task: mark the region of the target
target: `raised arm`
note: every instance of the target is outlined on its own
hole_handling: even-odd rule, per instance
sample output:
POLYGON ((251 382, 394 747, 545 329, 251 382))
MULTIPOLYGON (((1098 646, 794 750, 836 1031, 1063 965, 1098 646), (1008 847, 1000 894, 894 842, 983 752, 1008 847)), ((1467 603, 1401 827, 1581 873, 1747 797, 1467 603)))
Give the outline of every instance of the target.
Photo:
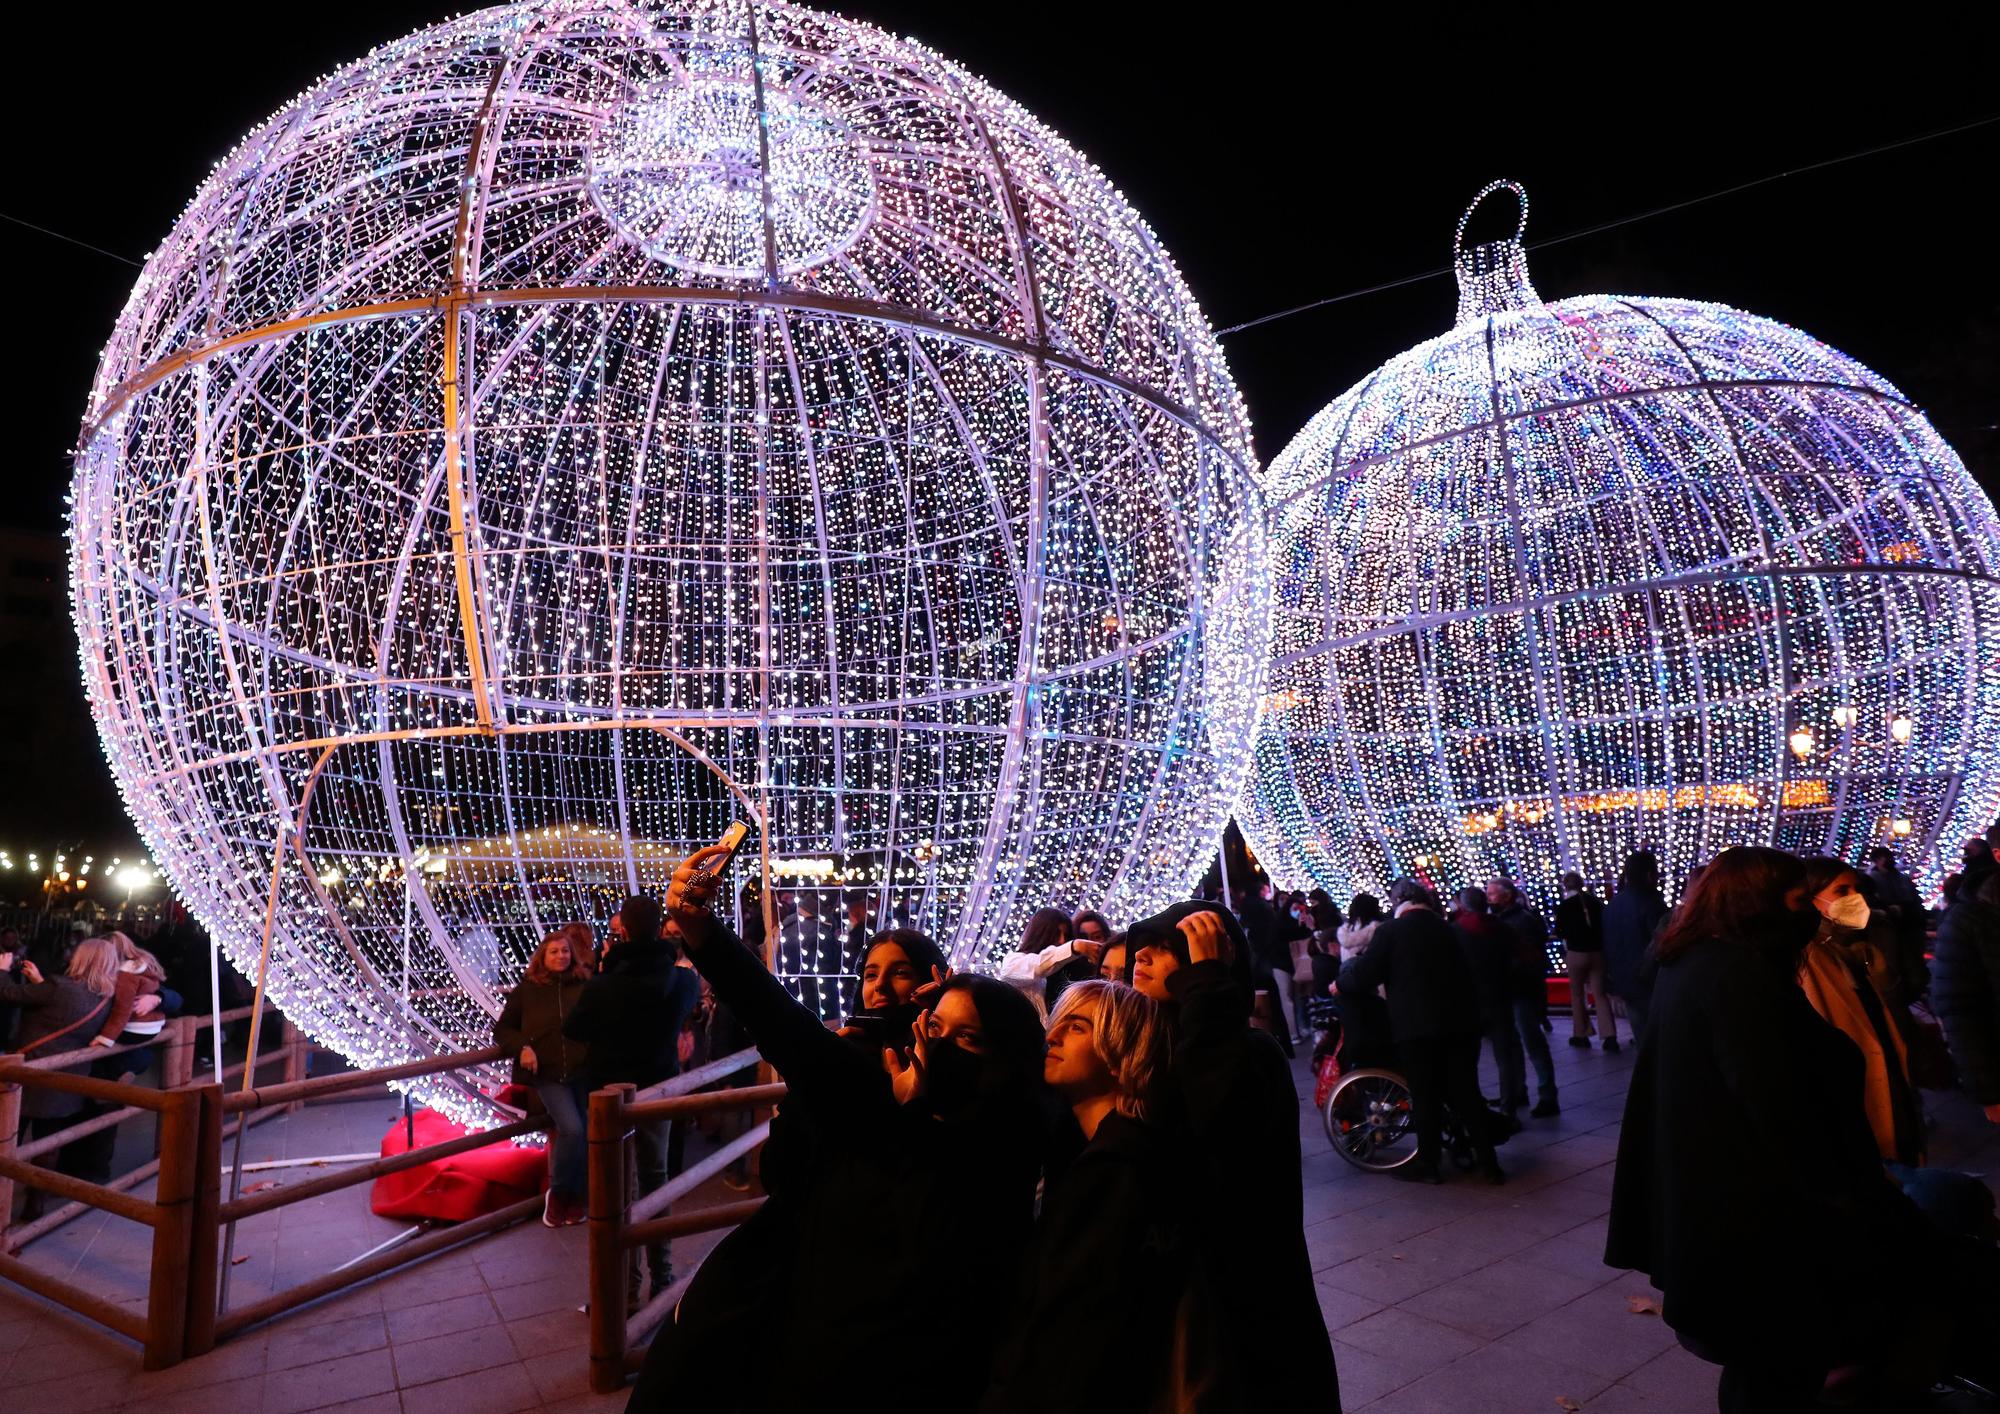
POLYGON ((701 866, 719 851, 713 846, 694 854, 677 868, 667 893, 667 909, 680 928, 687 954, 721 1003, 727 1005, 766 1061, 784 1078, 794 1098, 811 1105, 892 1104, 887 1076, 875 1058, 828 1030, 813 1013, 796 1000, 709 908, 719 882, 700 873, 701 866))

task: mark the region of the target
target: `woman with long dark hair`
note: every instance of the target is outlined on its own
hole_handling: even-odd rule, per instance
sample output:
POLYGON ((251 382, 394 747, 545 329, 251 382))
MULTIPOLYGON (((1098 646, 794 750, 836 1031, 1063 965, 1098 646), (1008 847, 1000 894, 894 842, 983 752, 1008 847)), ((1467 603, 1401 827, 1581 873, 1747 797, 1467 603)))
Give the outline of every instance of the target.
POLYGON ((1722 1366, 1720 1409, 1775 1414, 1812 1408, 1828 1372, 1837 1365, 1868 1364, 1885 1373, 1904 1369, 1915 1334, 1939 1315, 1928 1303, 1949 1301, 1921 1216, 1885 1175, 1862 1105, 1862 1061, 1852 1042, 1813 1011, 1797 981, 1801 957, 1821 924, 1803 862, 1769 848, 1736 848, 1717 857, 1693 884, 1655 945, 1659 973, 1624 1112, 1605 1262, 1645 1271, 1664 1294, 1663 1316, 1690 1351, 1722 1366))
POLYGON ((1056 908, 1041 908, 1031 915, 1018 949, 1000 959, 995 973, 1000 979, 1021 989, 1045 1016, 1069 983, 1092 975, 1106 945, 1101 941, 1083 939, 1077 933, 1071 916, 1056 908))
MULTIPOLYGON (((991 978, 963 975, 946 979, 913 1021, 908 1049, 873 1052, 824 1028, 709 911, 720 882, 701 871, 722 852, 711 846, 685 860, 673 876, 666 902, 696 966, 790 1088, 782 1111, 807 1121, 813 1133, 811 1152, 764 1174, 771 1203, 790 1213, 788 1276, 764 1316, 762 1348, 783 1354, 705 1379, 696 1406, 707 1410, 815 1408, 826 1403, 828 1378, 852 1377, 873 1358, 890 1359, 895 1377, 879 1387, 882 1399, 921 1389, 928 1408, 969 1410, 977 1401, 1032 1230, 1034 1194, 1047 1143, 1041 1079, 1044 1040, 1040 1016, 1020 990, 991 978)), ((659 1410, 698 1398, 668 1372, 701 1368, 701 1327, 690 1315, 662 1330, 629 1410, 659 1410)))

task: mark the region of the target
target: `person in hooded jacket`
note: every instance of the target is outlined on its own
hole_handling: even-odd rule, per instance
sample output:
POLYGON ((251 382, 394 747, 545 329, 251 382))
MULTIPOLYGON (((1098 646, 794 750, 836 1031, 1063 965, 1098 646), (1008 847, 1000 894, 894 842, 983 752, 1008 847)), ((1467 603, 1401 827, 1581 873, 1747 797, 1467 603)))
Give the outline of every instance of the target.
MULTIPOLYGON (((810 1123, 813 1152, 764 1175, 773 1202, 789 1209, 795 1248, 787 1257, 784 1287, 765 1315, 763 1348, 781 1352, 703 1390, 701 1409, 786 1410, 826 1407, 830 1372, 853 1372, 892 1351, 894 1388, 884 1383, 881 1397, 920 1390, 929 1409, 970 1410, 982 1394, 995 1339, 1016 1290, 1020 1258, 1032 1235, 1034 1194, 1047 1142, 1041 1080, 1044 1030, 1032 1003, 1013 986, 982 976, 946 978, 912 1022, 908 1051, 875 1052, 822 1026, 709 911, 719 882, 702 869, 724 853, 713 846, 695 853, 674 874, 667 901, 697 967, 789 1086, 782 1112, 810 1123)), ((694 1396, 657 1375, 652 1356, 627 1409, 644 1412, 680 1406, 694 1396)), ((674 1323, 655 1341, 662 1369, 696 1367, 701 1352, 671 1351, 699 1334, 674 1323)))
POLYGON ((1982 1108, 1989 1123, 2000 1124, 2000 872, 1984 871, 1969 888, 1962 880, 1957 897, 1939 922, 1931 970, 1930 998, 1963 1090, 1982 1108))
MULTIPOLYGON (((589 978, 561 1027, 562 1036, 588 1047, 586 1070, 590 1090, 627 1083, 646 1089, 679 1074, 679 1036, 700 995, 694 972, 678 966, 678 936, 664 933, 661 903, 647 895, 629 897, 612 920, 600 972, 589 978)), ((668 1123, 641 1121, 634 1128, 638 1197, 657 1191, 668 1181, 668 1123)), ((655 1296, 672 1283, 669 1247, 663 1242, 646 1247, 646 1266, 655 1296)), ((636 1252, 628 1279, 628 1301, 636 1307, 641 1296, 636 1252)))
POLYGON ((1183 1229, 1187 1200, 1178 1187, 1182 1164, 1150 1115, 1156 1084, 1168 1058, 1165 1022, 1156 1003, 1122 983, 1088 979, 1069 988, 1049 1021, 1043 1079, 1062 1100, 1083 1147, 1069 1163, 1050 1172, 1026 1270, 1021 1306, 1001 1347, 981 1410, 986 1414, 1133 1414, 1183 1403, 1173 1357, 1173 1320, 1186 1280, 1183 1229), (1108 1314, 1122 1333, 1120 1341, 1077 1342, 1076 1333, 1103 1322, 1108 1314))
POLYGON ((576 1224, 587 1216, 587 1141, 585 1120, 588 1106, 587 1046, 562 1034, 564 1025, 582 997, 590 972, 586 957, 579 956, 568 927, 546 935, 494 1024, 494 1043, 507 1051, 513 1062, 512 1084, 531 1087, 555 1127, 550 1146, 550 1185, 545 1200, 543 1223, 550 1227, 576 1224))
MULTIPOLYGON (((1883 1169, 1862 1103, 1863 1063, 1852 1042, 1814 1012, 1797 982, 1801 954, 1820 924, 1801 860, 1769 848, 1732 848, 1717 857, 1690 888, 1655 948, 1659 964, 1651 1013, 1634 1068, 1621 1128, 1605 1262, 1646 1272, 1664 1295, 1662 1316, 1690 1351, 1721 1366, 1720 1410, 1783 1414, 1813 1409, 1830 1369, 1863 1365, 1885 1380, 1922 1379, 1920 1353, 1950 1327, 1959 1297, 1935 1235, 1883 1169)), ((1887 1390, 1868 1408, 1901 1408, 1887 1390)))
POLYGON ((1238 922, 1215 902, 1184 902, 1129 927, 1132 984, 1165 1008, 1174 1049, 1161 1099, 1162 1123, 1189 1158, 1189 1184, 1211 1198, 1189 1214, 1195 1274, 1177 1326, 1184 1338, 1175 1358, 1185 1409, 1264 1412, 1291 1405, 1301 1390, 1311 1391, 1314 1407, 1335 1414, 1341 1408, 1336 1364, 1317 1297, 1304 1238, 1299 1099, 1290 1066, 1271 1035, 1251 1027, 1245 938, 1238 922), (1274 1348, 1286 1355, 1282 1363, 1266 1358, 1274 1348))

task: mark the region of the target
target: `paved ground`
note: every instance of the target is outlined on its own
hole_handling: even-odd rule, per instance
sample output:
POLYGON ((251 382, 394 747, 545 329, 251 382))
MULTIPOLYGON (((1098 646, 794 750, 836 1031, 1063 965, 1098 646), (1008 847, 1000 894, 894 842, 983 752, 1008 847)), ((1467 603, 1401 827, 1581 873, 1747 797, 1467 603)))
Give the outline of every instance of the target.
MULTIPOLYGON (((1307 1240, 1349 1410, 1485 1414, 1713 1410, 1716 1371, 1682 1352, 1656 1316, 1633 1313, 1630 1300, 1656 1295, 1642 1277, 1605 1268, 1601 1256, 1618 1126, 1631 1056, 1569 1050, 1559 1024, 1557 1058, 1565 1112, 1555 1120, 1535 1121, 1501 1151, 1512 1180, 1500 1189, 1461 1179, 1433 1189, 1357 1172, 1331 1152, 1309 1104, 1303 1105, 1307 1240)), ((134 1346, 0 1284, 0 1383, 7 1407, 39 1414, 94 1410, 263 1414, 619 1410, 623 1396, 591 1397, 586 1388, 583 1228, 550 1231, 532 1223, 415 1266, 233 1339, 209 1356, 157 1374, 140 1373, 134 1346)), ((361 1188, 243 1225, 231 1295, 245 1300, 345 1261, 402 1229, 367 1213, 361 1188)), ((111 1296, 136 1298, 145 1278, 140 1229, 113 1218, 83 1219, 27 1250, 29 1259, 111 1296)), ((394 1111, 387 1100, 320 1106, 253 1131, 248 1158, 373 1152, 394 1111)), ((2000 1134, 1957 1096, 1933 1096, 1935 1161, 1989 1175, 2000 1174, 2000 1134)), ((677 1243, 677 1262, 692 1261, 696 1248, 677 1243)))

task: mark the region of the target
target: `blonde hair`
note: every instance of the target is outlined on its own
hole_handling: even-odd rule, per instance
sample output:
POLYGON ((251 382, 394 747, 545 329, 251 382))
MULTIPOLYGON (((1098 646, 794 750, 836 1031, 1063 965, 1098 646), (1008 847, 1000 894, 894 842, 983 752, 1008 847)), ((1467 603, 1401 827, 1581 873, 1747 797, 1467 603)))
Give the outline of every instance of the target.
POLYGON ((107 938, 94 937, 81 940, 74 948, 66 970, 66 975, 100 996, 109 996, 115 991, 119 962, 117 945, 107 938))
POLYGON ((114 930, 105 937, 115 948, 120 963, 139 963, 143 972, 158 981, 165 981, 165 970, 154 954, 139 945, 122 931, 114 930))
POLYGON ((1074 983, 1063 992, 1047 1026, 1051 1033, 1073 1013, 1095 1002, 1092 1050, 1110 1074, 1117 1092, 1115 1102, 1118 1112, 1137 1119, 1147 1119, 1156 1083, 1167 1065, 1168 1036, 1159 1005, 1132 987, 1116 981, 1092 979, 1074 983))

